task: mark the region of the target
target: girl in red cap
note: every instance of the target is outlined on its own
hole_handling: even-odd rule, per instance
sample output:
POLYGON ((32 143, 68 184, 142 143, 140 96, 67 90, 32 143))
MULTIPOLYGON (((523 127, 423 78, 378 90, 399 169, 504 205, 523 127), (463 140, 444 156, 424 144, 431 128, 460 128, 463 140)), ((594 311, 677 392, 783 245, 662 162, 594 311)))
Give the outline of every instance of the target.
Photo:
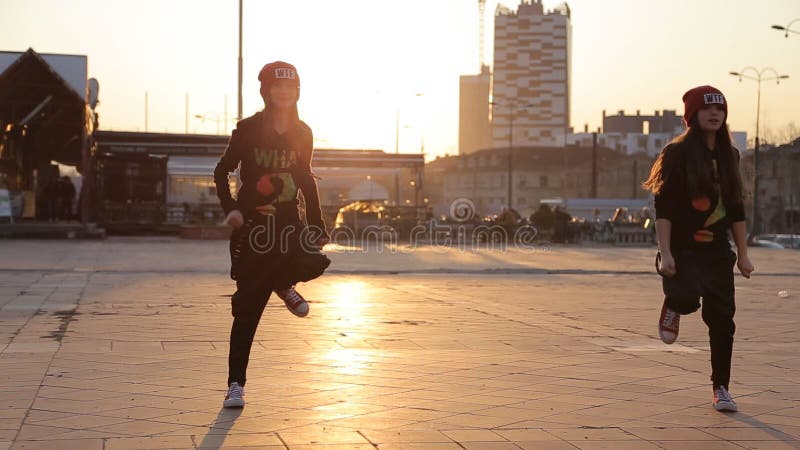
POLYGON ((719 90, 710 86, 699 86, 684 93, 686 131, 666 146, 657 158, 643 187, 655 194, 656 228, 659 250, 656 263, 658 272, 662 275, 662 283, 665 296, 659 321, 659 335, 666 344, 674 343, 678 336, 680 316, 697 311, 702 306, 702 318, 709 328, 714 408, 720 411, 736 411, 738 407, 728 391, 735 326, 733 319, 735 311, 733 266, 736 262, 743 277, 749 278, 754 269, 747 252, 745 215, 742 197, 742 183, 739 168, 739 153, 732 145, 727 123, 727 101, 719 90), (737 249, 736 254, 731 250, 728 235, 730 229, 737 249))
POLYGON ((264 66, 259 74, 260 92, 265 104, 265 109, 239 122, 230 139, 224 154, 215 168, 214 177, 221 205, 227 216, 225 221, 234 228, 230 241, 231 263, 231 278, 236 280, 237 290, 231 298, 233 319, 230 339, 228 389, 223 405, 227 407, 243 407, 247 365, 255 332, 270 295, 274 290, 293 314, 304 318, 309 312, 308 302, 293 288, 298 281, 308 281, 321 275, 330 262, 319 250, 329 241, 322 216, 316 182, 311 167, 313 140, 311 129, 299 119, 297 108, 300 84, 296 68, 288 63, 277 61, 264 66), (238 167, 241 184, 236 200, 231 196, 228 175, 238 167), (300 220, 298 190, 303 193, 307 226, 300 220))

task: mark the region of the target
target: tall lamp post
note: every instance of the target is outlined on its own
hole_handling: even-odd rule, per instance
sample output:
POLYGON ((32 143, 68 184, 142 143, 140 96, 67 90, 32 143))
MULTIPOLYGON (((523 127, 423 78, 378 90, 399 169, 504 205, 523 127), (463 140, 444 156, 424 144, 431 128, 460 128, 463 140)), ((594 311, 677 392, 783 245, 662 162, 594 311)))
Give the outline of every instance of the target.
MULTIPOLYGON (((399 149, 400 115, 400 108, 401 107, 397 106, 396 111, 396 117, 395 125, 396 129, 395 140, 395 154, 399 156, 399 149)), ((395 204, 399 206, 401 202, 400 201, 400 177, 399 172, 395 174, 395 204)), ((422 97, 425 95, 422 93, 416 93, 414 97, 422 97)))
POLYGON ((509 110, 509 128, 508 147, 507 170, 507 204, 509 209, 513 208, 513 186, 512 182, 513 168, 513 128, 514 116, 516 112, 524 111, 528 108, 533 106, 533 104, 525 104, 523 105, 518 102, 502 103, 491 101, 488 103, 494 107, 507 107, 509 110))
POLYGON ((237 120, 242 120, 243 116, 242 109, 243 98, 242 91, 243 71, 242 42, 242 34, 243 0, 239 0, 238 33, 238 74, 237 92, 238 96, 237 111, 237 120))
POLYGON ((800 31, 791 29, 791 26, 795 23, 800 22, 800 18, 797 19, 795 19, 790 22, 785 26, 777 25, 772 25, 771 29, 772 28, 777 30, 784 31, 785 38, 789 38, 789 33, 800 34, 800 31))
POLYGON ((744 79, 752 80, 757 82, 757 104, 756 127, 756 133, 754 151, 753 211, 753 215, 751 235, 757 235, 760 231, 759 191, 759 172, 760 122, 760 90, 762 81, 776 81, 777 85, 783 79, 789 78, 789 76, 779 74, 774 68, 768 67, 759 70, 751 66, 747 66, 737 72, 733 71, 729 72, 732 76, 738 77, 740 82, 744 79), (771 76, 765 77, 764 73, 771 73, 771 76), (750 71, 755 75, 747 75, 750 71))
POLYGON ((227 114, 223 114, 218 112, 212 111, 208 111, 203 114, 195 114, 194 118, 201 120, 201 122, 212 121, 216 123, 216 134, 219 135, 220 133, 220 123, 224 124, 226 129, 225 133, 227 134, 227 127, 228 121, 235 121, 235 118, 228 118, 227 114))

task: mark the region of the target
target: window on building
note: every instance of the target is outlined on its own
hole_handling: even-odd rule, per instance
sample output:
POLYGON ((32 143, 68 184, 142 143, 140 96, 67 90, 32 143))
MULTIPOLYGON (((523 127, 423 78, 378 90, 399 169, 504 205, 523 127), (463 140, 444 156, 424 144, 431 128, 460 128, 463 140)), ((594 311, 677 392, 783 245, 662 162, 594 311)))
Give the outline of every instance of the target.
MULTIPOLYGON (((173 204, 189 203, 190 204, 203 204, 216 202, 216 187, 213 180, 209 177, 205 176, 177 175, 171 175, 168 179, 169 183, 168 185, 167 202, 173 204)), ((229 179, 229 188, 235 191, 236 187, 235 180, 229 179)))
POLYGON ((540 184, 539 182, 540 187, 548 187, 548 177, 547 175, 544 175, 540 176, 540 184))

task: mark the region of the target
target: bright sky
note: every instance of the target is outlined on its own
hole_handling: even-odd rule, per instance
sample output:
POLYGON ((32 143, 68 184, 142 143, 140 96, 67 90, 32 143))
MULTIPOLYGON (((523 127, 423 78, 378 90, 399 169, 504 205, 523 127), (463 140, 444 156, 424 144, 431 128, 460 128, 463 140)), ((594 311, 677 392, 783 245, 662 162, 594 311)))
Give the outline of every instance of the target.
MULTIPOLYGON (((280 58, 297 65, 301 78, 300 116, 314 129, 317 147, 395 149, 396 113, 400 113, 400 152, 418 152, 423 139, 428 157, 458 152, 458 76, 478 72, 478 0, 320 0, 290 1, 244 0, 244 116, 260 109, 257 74, 263 64, 280 58)), ((686 88, 709 83, 721 89, 729 99, 731 128, 755 133, 756 83, 727 75, 746 66, 772 67, 793 77, 779 84, 762 83, 762 135, 778 135, 791 121, 800 126, 800 34, 785 35, 769 27, 800 18, 800 0, 572 0, 572 124, 577 131, 601 125, 602 110, 651 113, 657 109, 682 109, 681 97, 686 88)), ((149 92, 149 131, 183 132, 185 128, 185 94, 190 94, 189 132, 216 133, 217 123, 193 118, 195 114, 224 117, 226 95, 229 118, 236 116, 237 39, 238 5, 237 0, 73 0, 4 0, 0 20, 0 50, 23 51, 32 46, 39 53, 88 54, 89 76, 100 80, 100 122, 103 129, 144 130, 144 92, 149 92)), ((487 0, 486 58, 491 58, 495 0, 487 0)), ((543 0, 546 10, 557 6, 561 1, 543 0)))

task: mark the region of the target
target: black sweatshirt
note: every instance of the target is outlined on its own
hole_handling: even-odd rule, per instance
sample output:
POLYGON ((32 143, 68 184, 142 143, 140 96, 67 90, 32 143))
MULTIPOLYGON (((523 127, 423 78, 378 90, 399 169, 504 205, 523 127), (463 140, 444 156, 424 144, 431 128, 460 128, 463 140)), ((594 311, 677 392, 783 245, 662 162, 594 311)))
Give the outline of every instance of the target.
POLYGON ((225 213, 238 209, 246 215, 258 212, 275 214, 280 220, 299 220, 297 191, 302 191, 305 201, 307 225, 317 226, 325 231, 325 224, 321 212, 316 182, 311 169, 311 162, 313 151, 313 137, 311 129, 300 120, 281 135, 276 132, 265 112, 261 111, 239 122, 230 139, 227 147, 214 172, 214 178, 221 205, 225 213), (235 200, 231 195, 228 175, 240 164, 241 187, 235 200))
MULTIPOLYGON (((663 185, 660 192, 655 195, 656 219, 668 219, 672 224, 671 229, 670 244, 671 250, 686 248, 702 248, 712 244, 728 245, 728 230, 733 222, 745 221, 744 204, 727 204, 718 192, 709 192, 694 198, 690 195, 686 180, 686 170, 685 143, 673 143, 662 149, 662 173, 663 185)), ((717 150, 710 151, 713 167, 716 175, 717 150)), ((734 149, 737 171, 739 163, 739 152, 734 149)))

